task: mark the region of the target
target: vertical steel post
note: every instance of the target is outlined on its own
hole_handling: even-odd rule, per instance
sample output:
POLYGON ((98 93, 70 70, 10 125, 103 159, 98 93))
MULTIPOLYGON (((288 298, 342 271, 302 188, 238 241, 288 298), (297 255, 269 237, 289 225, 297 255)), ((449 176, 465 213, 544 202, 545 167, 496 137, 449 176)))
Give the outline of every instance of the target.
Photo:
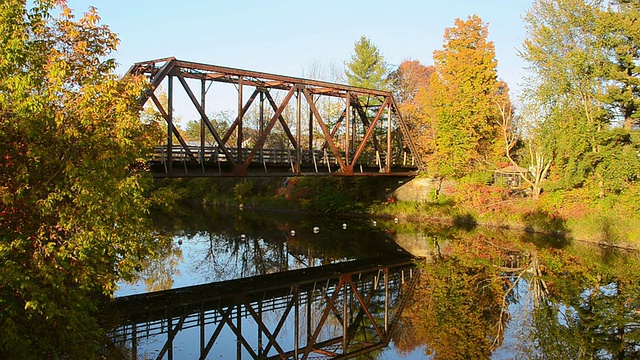
POLYGON ((243 139, 243 102, 242 104, 243 98, 243 85, 242 76, 238 80, 238 116, 237 139, 237 163, 242 165, 243 159, 243 151, 242 147, 243 139))
POLYGON ((351 127, 352 125, 351 138, 352 143, 351 147, 355 152, 357 147, 356 145, 357 135, 357 120, 355 112, 353 108, 352 109, 352 114, 351 119, 352 117, 352 122, 351 127))
POLYGON ((173 339, 172 332, 173 334, 172 316, 171 311, 169 311, 168 322, 168 327, 167 332, 168 340, 167 338, 168 345, 167 352, 168 360, 173 360, 173 339))
POLYGON ((168 102, 167 131, 167 171, 169 175, 173 174, 173 116, 173 76, 169 75, 168 77, 168 81, 167 98, 168 102))
POLYGON ((295 168, 297 173, 301 172, 302 155, 301 134, 301 91, 300 86, 297 86, 297 115, 296 113, 297 120, 296 143, 297 141, 296 158, 296 166, 295 168))
POLYGON ((236 335, 237 347, 237 359, 241 359, 242 357, 242 344, 241 340, 242 330, 242 323, 241 319, 242 305, 238 303, 237 308, 237 312, 236 325, 237 331, 236 335))
POLYGON ((300 310, 299 303, 299 289, 297 285, 294 285, 293 290, 293 296, 295 296, 294 305, 295 303, 295 313, 294 318, 295 316, 294 335, 295 339, 294 340, 294 353, 296 360, 299 355, 299 328, 300 318, 299 314, 300 310))
POLYGON ((385 313, 384 317, 385 325, 385 334, 388 335, 389 312, 389 268, 385 268, 384 270, 385 292, 385 313))
POLYGON ((347 92, 346 96, 346 100, 345 123, 345 163, 348 167, 349 163, 349 159, 350 137, 349 131, 350 125, 350 115, 351 111, 350 110, 350 94, 351 93, 347 92))
POLYGON ((391 110, 391 105, 389 102, 388 107, 388 119, 387 140, 387 154, 386 173, 390 173, 391 169, 391 165, 392 157, 391 158, 392 143, 391 139, 392 133, 392 123, 391 114, 392 108, 391 110))
POLYGON ((200 310, 200 358, 203 358, 205 349, 205 313, 204 308, 203 306, 200 310))
MULTIPOLYGON (((263 334, 262 329, 259 325, 258 328, 258 357, 260 357, 264 354, 262 354, 263 348, 263 334)), ((262 306, 263 302, 259 300, 258 305, 258 312, 260 319, 260 321, 263 321, 263 311, 262 306)))
MULTIPOLYGON (((313 112, 311 109, 312 104, 310 102, 309 107, 309 150, 312 156, 314 156, 313 137, 314 137, 313 130, 313 112)), ((310 97, 311 102, 313 103, 313 94, 311 94, 310 97)))
MULTIPOLYGON (((261 90, 260 93, 259 119, 259 137, 263 137, 262 136, 264 132, 264 90, 261 90)), ((264 164, 264 150, 263 152, 264 145, 261 145, 259 152, 260 162, 264 164)))
MULTIPOLYGON (((311 338, 312 332, 312 319, 311 315, 312 309, 312 302, 313 290, 307 290, 307 308, 306 306, 307 316, 306 345, 304 346, 310 346, 309 342, 311 338)), ((315 285, 314 288, 315 290, 315 285)))
POLYGON ((137 324, 134 323, 132 326, 132 357, 137 360, 137 324))
MULTIPOLYGON (((348 284, 347 282, 344 283, 343 292, 343 347, 343 355, 347 353, 348 351, 347 347, 348 337, 348 330, 347 332, 348 323, 347 319, 348 313, 348 298, 347 294, 348 284)), ((335 290, 338 291, 338 289, 335 290)))
MULTIPOLYGON (((205 147, 205 120, 203 116, 201 116, 200 127, 200 141, 201 161, 204 161, 205 147)), ((206 80, 202 78, 201 85, 201 103, 202 113, 205 114, 206 92, 206 80)))

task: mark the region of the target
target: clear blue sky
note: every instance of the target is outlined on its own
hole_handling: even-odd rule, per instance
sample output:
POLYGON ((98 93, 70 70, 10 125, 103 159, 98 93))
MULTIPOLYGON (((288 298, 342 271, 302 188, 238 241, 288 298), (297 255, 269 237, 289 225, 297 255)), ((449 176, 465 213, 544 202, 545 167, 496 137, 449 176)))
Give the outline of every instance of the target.
POLYGON ((332 62, 341 65, 350 59, 355 41, 365 34, 382 53, 388 63, 398 66, 404 59, 415 59, 426 65, 433 64, 432 52, 441 48, 444 29, 452 26, 455 18, 465 19, 469 15, 476 14, 489 24, 489 40, 495 43, 499 77, 507 82, 514 93, 518 93, 524 65, 517 55, 525 35, 523 15, 532 0, 462 0, 370 1, 244 0, 205 1, 187 0, 180 1, 114 0, 69 0, 69 6, 79 15, 92 5, 97 8, 103 22, 119 35, 121 44, 115 57, 120 66, 118 71, 123 73, 135 62, 171 56, 191 61, 300 77, 313 63, 328 64, 332 62))

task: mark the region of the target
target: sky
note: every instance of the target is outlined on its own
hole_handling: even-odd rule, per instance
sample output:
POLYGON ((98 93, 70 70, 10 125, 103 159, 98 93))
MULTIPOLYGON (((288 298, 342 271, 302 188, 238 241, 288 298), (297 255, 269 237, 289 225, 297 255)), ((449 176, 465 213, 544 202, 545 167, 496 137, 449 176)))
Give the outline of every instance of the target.
POLYGON ((388 64, 396 67, 405 59, 419 60, 424 65, 433 64, 432 51, 442 48, 444 29, 453 26, 455 18, 465 19, 474 13, 488 24, 489 38, 495 45, 499 77, 508 83, 514 97, 519 93, 525 66, 517 54, 526 35, 523 16, 533 0, 420 0, 370 1, 244 0, 205 1, 195 0, 170 1, 166 0, 69 0, 68 4, 78 16, 90 6, 96 7, 103 23, 117 33, 121 41, 118 51, 114 56, 119 65, 117 72, 124 74, 131 65, 137 62, 173 56, 183 60, 298 77, 309 71, 314 63, 322 66, 337 65, 341 67, 350 59, 356 42, 363 34, 379 49, 388 64))

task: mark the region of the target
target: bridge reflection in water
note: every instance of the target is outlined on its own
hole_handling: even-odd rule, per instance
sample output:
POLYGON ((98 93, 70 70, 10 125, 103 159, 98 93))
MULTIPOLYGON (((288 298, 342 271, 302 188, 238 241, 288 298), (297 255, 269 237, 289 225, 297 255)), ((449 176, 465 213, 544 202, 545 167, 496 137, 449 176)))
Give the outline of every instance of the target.
POLYGON ((156 359, 231 357, 234 352, 237 359, 316 358, 351 358, 386 347, 390 341, 406 302, 418 279, 412 257, 401 256, 390 259, 386 258, 365 259, 342 263, 169 290, 117 298, 110 309, 117 324, 109 335, 118 348, 127 349, 133 359, 138 358, 140 344, 144 344, 146 358, 153 352, 156 359), (190 355, 177 354, 176 343, 189 344, 191 350, 200 349, 190 355), (150 345, 155 345, 155 350, 150 350, 150 345))

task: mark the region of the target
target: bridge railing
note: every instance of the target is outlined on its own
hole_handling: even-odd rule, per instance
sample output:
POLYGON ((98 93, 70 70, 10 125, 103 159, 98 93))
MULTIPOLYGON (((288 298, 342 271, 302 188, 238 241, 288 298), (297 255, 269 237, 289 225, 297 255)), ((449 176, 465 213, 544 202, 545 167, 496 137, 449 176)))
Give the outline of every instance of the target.
MULTIPOLYGON (((190 146, 186 148, 179 146, 173 146, 171 150, 171 159, 178 162, 193 162, 194 156, 197 163, 227 163, 228 159, 223 151, 218 146, 190 146)), ((297 163, 297 153, 295 149, 261 149, 252 160, 252 163, 269 164, 284 166, 292 166, 297 163)), ((338 159, 332 152, 325 150, 301 150, 301 164, 321 166, 338 165, 338 159)), ((371 151, 361 153, 356 164, 363 166, 383 168, 387 161, 385 152, 371 151)), ((392 154, 392 165, 396 166, 411 167, 415 166, 415 159, 411 153, 404 151, 397 151, 392 154)), ((168 159, 168 146, 156 147, 152 158, 153 162, 165 163, 168 159)), ((238 152, 237 148, 226 147, 227 153, 233 154, 233 161, 238 162, 237 156, 238 152)), ((251 148, 243 148, 242 153, 243 161, 249 157, 251 148)), ((339 157, 346 157, 343 150, 339 157)), ((352 150, 349 156, 353 156, 352 150)))

